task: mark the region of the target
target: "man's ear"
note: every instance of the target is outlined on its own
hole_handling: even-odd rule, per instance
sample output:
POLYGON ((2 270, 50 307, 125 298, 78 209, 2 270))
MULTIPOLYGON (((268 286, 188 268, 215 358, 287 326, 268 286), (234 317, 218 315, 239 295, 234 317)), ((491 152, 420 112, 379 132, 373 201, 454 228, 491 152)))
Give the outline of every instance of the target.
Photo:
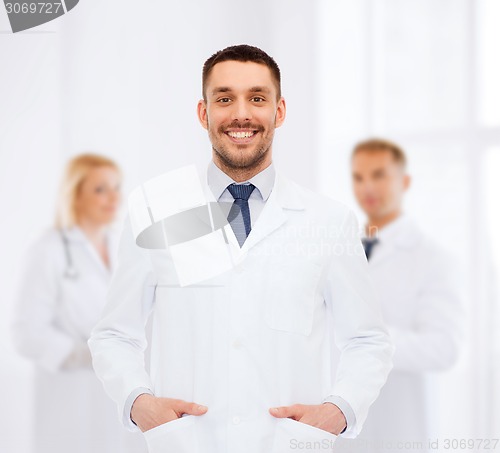
POLYGON ((403 186, 405 191, 407 191, 411 184, 411 176, 407 174, 404 175, 403 186))
POLYGON ((203 128, 208 129, 208 117, 207 110, 206 101, 202 99, 200 99, 197 106, 197 114, 199 121, 203 128))
POLYGON ((280 127, 283 123, 285 119, 286 115, 286 104, 285 100, 282 96, 277 105, 277 109, 275 117, 275 126, 276 128, 280 127))

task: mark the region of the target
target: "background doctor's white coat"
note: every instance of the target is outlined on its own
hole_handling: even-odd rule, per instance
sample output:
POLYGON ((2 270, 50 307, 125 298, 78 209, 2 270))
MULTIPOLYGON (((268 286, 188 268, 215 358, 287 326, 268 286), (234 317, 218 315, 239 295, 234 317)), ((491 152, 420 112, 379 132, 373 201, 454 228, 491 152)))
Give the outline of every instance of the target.
POLYGON ((497 0, 335 0, 213 1, 168 2, 157 0, 81 0, 71 12, 57 20, 23 33, 11 34, 3 5, 0 10, 0 220, 2 303, 0 307, 0 390, 4 407, 13 408, 0 413, 0 451, 28 452, 26 433, 31 419, 31 364, 15 355, 9 332, 17 270, 26 246, 52 219, 58 181, 65 160, 72 155, 87 150, 105 153, 122 163, 126 177, 125 192, 152 175, 193 162, 204 166, 211 154, 207 136, 196 120, 195 107, 201 91, 201 65, 213 52, 231 44, 245 43, 258 45, 275 57, 281 68, 289 117, 276 134, 274 153, 276 165, 297 182, 355 206, 350 187, 349 150, 357 140, 373 134, 393 139, 407 150, 414 182, 406 201, 406 209, 428 233, 455 254, 463 270, 469 337, 459 365, 442 376, 436 408, 440 409, 440 439, 500 438, 500 396, 493 383, 500 380, 500 336, 496 327, 500 320, 496 291, 500 251, 498 206, 500 158, 500 6, 497 0))

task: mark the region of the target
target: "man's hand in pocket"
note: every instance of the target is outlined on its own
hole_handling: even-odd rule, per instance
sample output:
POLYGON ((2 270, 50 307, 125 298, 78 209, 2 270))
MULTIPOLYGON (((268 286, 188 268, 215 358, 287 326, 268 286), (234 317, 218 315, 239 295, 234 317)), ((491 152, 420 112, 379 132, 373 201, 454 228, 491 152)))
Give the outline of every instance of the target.
POLYGON ((141 394, 135 400, 132 406, 131 413, 131 418, 143 433, 144 432, 163 424, 179 418, 184 414, 195 415, 199 416, 205 414, 208 409, 207 407, 193 402, 187 402, 183 400, 168 398, 158 397, 148 394, 141 394))
POLYGON ((346 420, 344 415, 338 407, 331 403, 325 403, 318 405, 311 405, 295 404, 291 406, 286 406, 269 409, 270 414, 278 418, 291 418, 295 420, 324 430, 337 435, 346 427, 346 420))

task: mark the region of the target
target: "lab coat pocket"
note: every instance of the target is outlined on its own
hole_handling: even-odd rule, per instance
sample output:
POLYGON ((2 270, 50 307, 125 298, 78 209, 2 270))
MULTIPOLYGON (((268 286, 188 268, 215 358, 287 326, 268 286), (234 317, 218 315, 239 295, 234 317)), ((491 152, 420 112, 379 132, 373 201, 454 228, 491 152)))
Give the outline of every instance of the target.
POLYGON ((292 258, 275 266, 273 270, 267 277, 267 288, 270 299, 266 301, 265 311, 265 320, 268 326, 277 330, 305 335, 309 335, 312 330, 315 300, 318 285, 323 268, 318 263, 309 261, 305 258, 292 258))
POLYGON ((332 452, 334 443, 338 436, 316 427, 288 418, 284 418, 277 421, 272 453, 306 452, 311 453, 318 452, 332 452))
POLYGON ((149 453, 171 452, 180 453, 194 453, 198 452, 196 431, 196 416, 188 415, 163 424, 144 432, 143 434, 147 443, 149 453))

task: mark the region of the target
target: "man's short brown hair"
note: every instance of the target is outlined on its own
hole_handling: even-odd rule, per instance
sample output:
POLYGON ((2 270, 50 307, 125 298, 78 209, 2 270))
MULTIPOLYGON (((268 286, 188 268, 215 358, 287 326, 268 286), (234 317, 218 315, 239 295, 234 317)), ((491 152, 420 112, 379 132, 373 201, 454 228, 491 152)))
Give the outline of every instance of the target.
POLYGON ((405 153, 401 147, 395 143, 385 139, 375 138, 371 138, 357 143, 353 150, 352 155, 352 159, 358 153, 362 151, 365 152, 376 152, 385 151, 390 152, 395 162, 401 165, 403 169, 406 169, 407 163, 407 158, 405 153))
POLYGON ((217 52, 207 59, 203 66, 202 77, 202 95, 204 100, 206 100, 206 87, 207 81, 214 66, 218 63, 229 61, 252 62, 262 64, 269 68, 277 88, 277 100, 281 99, 281 79, 280 70, 274 59, 261 49, 253 46, 242 44, 243 45, 238 45, 227 47, 217 52))

